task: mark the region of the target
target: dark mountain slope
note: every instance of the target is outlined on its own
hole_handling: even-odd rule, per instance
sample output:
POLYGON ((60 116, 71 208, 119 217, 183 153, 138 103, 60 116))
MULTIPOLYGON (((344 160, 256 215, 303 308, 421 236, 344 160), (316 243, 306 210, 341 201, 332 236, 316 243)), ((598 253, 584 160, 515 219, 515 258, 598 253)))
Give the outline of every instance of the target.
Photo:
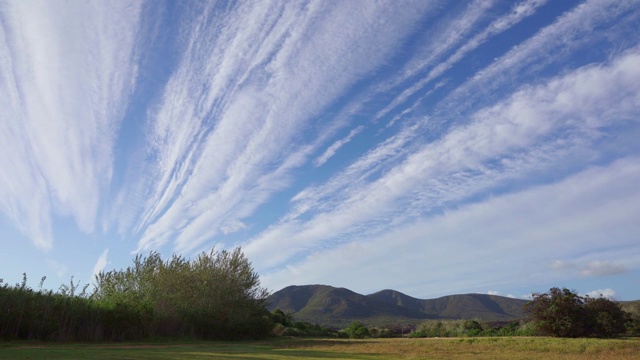
POLYGON ((504 320, 510 320, 524 317, 523 305, 528 301, 492 295, 480 294, 474 294, 452 295, 434 299, 429 299, 425 300, 414 298, 394 290, 384 290, 367 296, 383 301, 405 307, 436 317, 456 319, 504 320))
POLYGON ((365 296, 344 288, 336 288, 324 285, 310 285, 306 286, 290 286, 276 292, 270 296, 270 310, 279 309, 293 314, 296 319, 331 326, 345 326, 355 319, 374 325, 397 323, 418 323, 426 319, 471 319, 499 321, 515 320, 524 317, 523 306, 527 301, 491 295, 479 294, 452 295, 434 299, 418 299, 393 290, 385 290, 365 296))
POLYGON ((358 320, 373 324, 393 322, 397 320, 411 321, 429 319, 428 315, 412 309, 365 296, 344 288, 338 288, 322 285, 310 285, 308 286, 289 286, 271 295, 269 309, 280 309, 285 312, 292 313, 297 320, 339 327, 348 325, 351 321, 358 320))

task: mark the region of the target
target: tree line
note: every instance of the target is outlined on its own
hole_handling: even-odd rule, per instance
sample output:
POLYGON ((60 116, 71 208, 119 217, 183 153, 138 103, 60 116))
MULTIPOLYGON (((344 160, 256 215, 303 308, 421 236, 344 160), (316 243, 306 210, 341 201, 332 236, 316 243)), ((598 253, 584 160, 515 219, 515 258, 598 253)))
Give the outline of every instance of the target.
MULTIPOLYGON (((479 321, 471 319, 463 320, 438 319, 425 321, 418 325, 371 327, 360 321, 353 321, 348 327, 341 330, 324 329, 323 336, 354 338, 398 337, 405 335, 405 328, 410 328, 407 336, 416 338, 427 337, 468 337, 527 336, 578 337, 588 337, 609 338, 623 336, 640 336, 640 304, 636 304, 632 312, 625 312, 619 303, 602 297, 597 298, 579 296, 576 292, 566 289, 552 288, 548 293, 533 293, 531 301, 525 304, 527 318, 513 321, 479 321)), ((273 314, 276 324, 273 335, 282 336, 312 336, 318 334, 317 324, 314 332, 305 331, 312 328, 310 324, 296 322, 291 314, 286 314, 280 310, 275 310, 273 314)))
POLYGON ((107 341, 139 340, 168 337, 175 338, 212 339, 245 339, 262 338, 269 335, 273 326, 272 317, 266 309, 268 290, 261 288, 258 275, 240 249, 201 253, 192 262, 177 254, 164 261, 156 251, 146 256, 138 255, 127 269, 100 272, 96 277, 96 283, 92 293, 87 293, 87 285, 80 292, 77 284, 63 285, 58 292, 42 290, 42 281, 38 290, 31 289, 24 274, 22 283, 14 286, 0 282, 0 340, 107 341))
MULTIPOLYGON (((291 315, 278 310, 267 311, 268 291, 260 286, 259 277, 239 247, 231 251, 213 251, 199 254, 193 261, 177 255, 165 260, 156 252, 134 257, 132 265, 125 269, 99 272, 96 276, 94 288, 88 293, 88 284, 81 288, 72 278, 69 284, 62 285, 57 292, 42 290, 44 276, 37 291, 28 286, 25 273, 21 282, 12 286, 0 280, 0 340, 83 341, 116 341, 172 338, 207 339, 256 339, 271 336, 322 336, 360 338, 365 337, 388 337, 404 335, 404 327, 399 331, 391 327, 371 328, 360 322, 355 322, 345 329, 337 331, 314 324, 296 321, 291 315)), ((576 292, 566 289, 552 288, 549 292, 533 294, 532 300, 524 306, 529 318, 509 323, 482 323, 472 320, 446 321, 434 320, 426 322, 411 332, 411 337, 488 336, 511 336, 538 335, 560 337, 614 337, 622 335, 640 336, 640 309, 633 313, 624 312, 618 303, 604 298, 581 297, 576 292)))

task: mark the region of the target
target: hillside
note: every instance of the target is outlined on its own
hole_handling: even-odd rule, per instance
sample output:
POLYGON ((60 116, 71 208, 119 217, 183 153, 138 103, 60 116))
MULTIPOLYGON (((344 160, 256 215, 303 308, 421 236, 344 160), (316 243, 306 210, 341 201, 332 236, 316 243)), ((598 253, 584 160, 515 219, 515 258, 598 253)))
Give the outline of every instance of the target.
POLYGON ((503 320, 509 320, 518 319, 524 317, 523 305, 528 301, 505 297, 483 294, 472 294, 452 295, 428 300, 417 299, 393 290, 384 290, 368 296, 394 304, 437 317, 455 319, 503 320))
POLYGON ((429 300, 417 299, 393 290, 385 290, 369 295, 362 295, 347 289, 321 285, 309 285, 305 286, 290 286, 274 293, 269 298, 269 310, 279 309, 292 314, 297 320, 337 327, 343 327, 356 319, 371 325, 383 325, 397 323, 411 323, 416 324, 426 319, 453 319, 504 320, 514 320, 524 317, 523 306, 527 301, 497 296, 480 294, 453 295, 429 300))
POLYGON ((289 286, 269 296, 270 310, 279 309, 285 312, 293 314, 296 320, 322 324, 327 326, 344 327, 354 320, 365 321, 370 324, 383 324, 401 321, 406 322, 415 322, 430 318, 427 314, 405 307, 393 304, 371 297, 365 296, 344 288, 338 288, 322 285, 311 285, 307 286, 289 286))

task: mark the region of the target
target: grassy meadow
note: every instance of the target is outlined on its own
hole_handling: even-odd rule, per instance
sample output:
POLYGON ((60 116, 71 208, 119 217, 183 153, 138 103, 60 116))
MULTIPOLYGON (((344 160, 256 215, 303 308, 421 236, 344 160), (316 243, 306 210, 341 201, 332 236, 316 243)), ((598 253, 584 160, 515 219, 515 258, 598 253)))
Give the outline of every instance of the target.
POLYGON ((487 359, 579 359, 583 360, 594 359, 638 359, 640 352, 640 339, 572 339, 529 337, 492 337, 488 338, 465 338, 377 339, 355 340, 329 339, 283 339, 255 342, 222 342, 154 343, 63 344, 12 342, 0 344, 0 359, 203 359, 269 359, 273 360, 296 359, 487 359))

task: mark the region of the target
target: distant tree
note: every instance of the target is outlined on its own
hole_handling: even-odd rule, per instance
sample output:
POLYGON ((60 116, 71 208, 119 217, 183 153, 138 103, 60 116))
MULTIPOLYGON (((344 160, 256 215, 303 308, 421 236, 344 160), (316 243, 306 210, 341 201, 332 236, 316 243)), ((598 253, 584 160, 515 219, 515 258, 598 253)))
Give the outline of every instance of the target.
POLYGON ((271 312, 271 317, 273 322, 277 324, 280 324, 286 327, 294 325, 295 321, 292 314, 290 313, 286 313, 280 309, 276 309, 271 312))
POLYGON ((360 339, 371 336, 369 329, 362 323, 359 321, 354 321, 343 331, 351 338, 355 338, 360 339))
POLYGON ((580 296, 575 292, 567 289, 551 288, 548 293, 535 293, 532 300, 525 305, 525 310, 532 318, 537 333, 541 335, 559 337, 611 337, 619 335, 625 331, 625 312, 613 301, 603 298, 592 299, 588 297, 584 298, 580 296))
POLYGON ((466 320, 464 324, 464 330, 467 335, 471 336, 475 336, 480 334, 483 330, 482 326, 478 321, 474 320, 466 320))

